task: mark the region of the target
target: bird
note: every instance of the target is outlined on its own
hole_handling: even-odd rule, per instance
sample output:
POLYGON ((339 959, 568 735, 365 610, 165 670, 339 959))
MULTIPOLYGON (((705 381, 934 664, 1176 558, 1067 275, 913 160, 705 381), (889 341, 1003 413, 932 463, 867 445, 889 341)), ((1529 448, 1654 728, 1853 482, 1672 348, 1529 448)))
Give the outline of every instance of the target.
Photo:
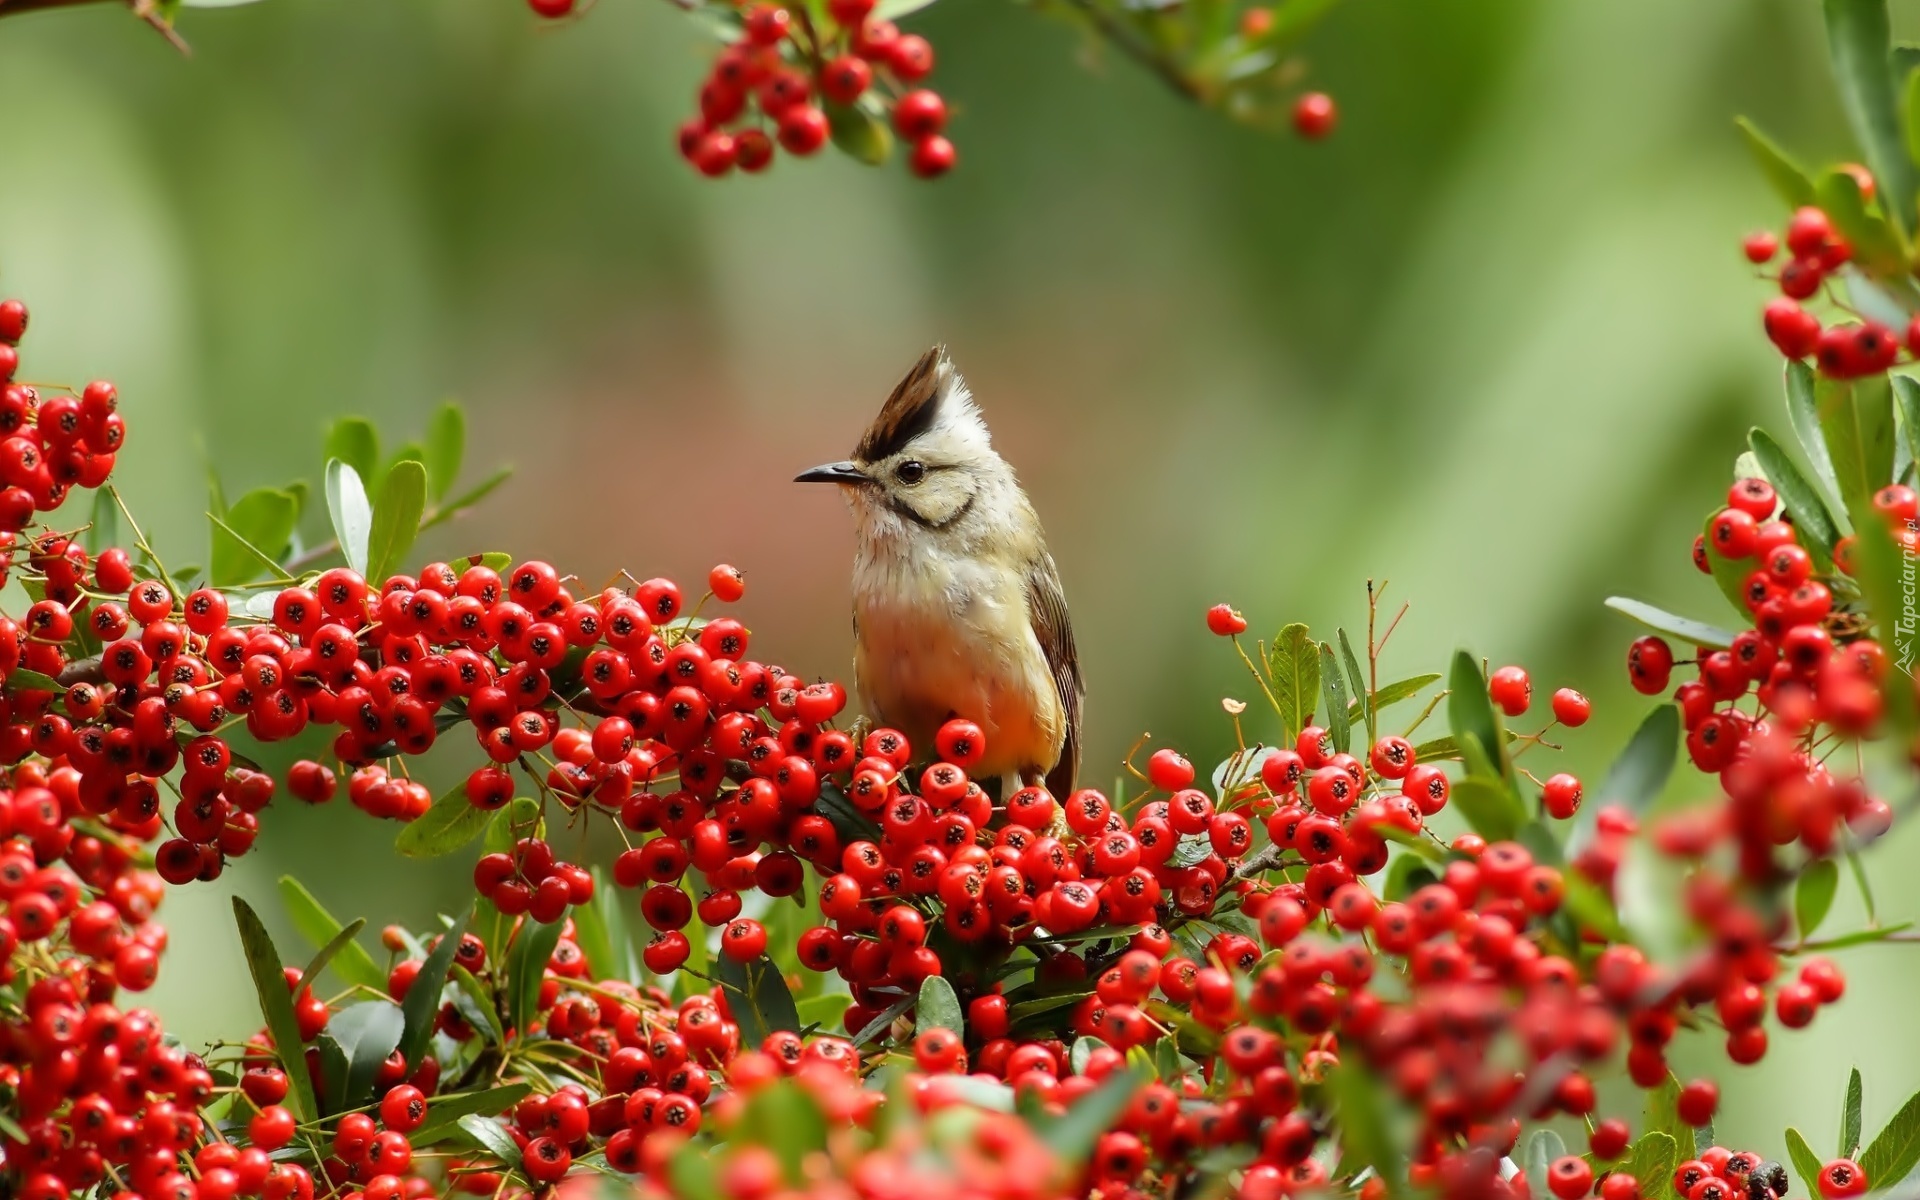
POLYGON ((804 470, 795 481, 837 485, 853 514, 857 540, 852 573, 856 687, 873 721, 904 734, 916 751, 927 749, 944 722, 959 717, 980 726, 985 753, 967 770, 976 781, 1017 776, 1024 787, 1040 784, 1063 801, 1071 791, 1079 765, 1085 691, 1064 591, 1037 514, 1010 465, 994 450, 985 420, 943 345, 926 350, 891 393, 848 459, 804 470))

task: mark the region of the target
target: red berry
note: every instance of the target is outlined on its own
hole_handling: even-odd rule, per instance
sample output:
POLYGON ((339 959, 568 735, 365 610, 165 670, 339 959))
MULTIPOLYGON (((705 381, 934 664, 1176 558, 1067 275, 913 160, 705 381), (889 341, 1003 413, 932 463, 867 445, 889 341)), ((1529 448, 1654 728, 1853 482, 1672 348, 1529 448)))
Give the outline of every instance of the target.
POLYGON ((28 322, 28 311, 24 303, 16 299, 8 299, 0 302, 0 340, 9 343, 17 343, 23 338, 28 322))
POLYGON ((791 17, 786 9, 776 5, 763 3, 754 5, 745 15, 743 26, 748 39, 755 44, 762 46, 775 46, 788 36, 791 25, 791 17))
POLYGON ((887 57, 895 75, 906 83, 917 82, 934 69, 934 53, 929 41, 918 35, 908 34, 898 36, 891 44, 887 52, 887 57))
POLYGON ((1489 695, 1506 715, 1516 717, 1525 713, 1530 706, 1531 696, 1531 687, 1529 675, 1523 668, 1516 666, 1505 666, 1495 670, 1489 680, 1489 695))
POLYGON ((851 104, 868 89, 872 81, 872 70, 867 61, 855 55, 845 54, 830 60, 821 71, 820 87, 823 94, 840 104, 851 104))
POLYGON ((693 165, 703 174, 709 177, 718 177, 726 174, 735 166, 736 156, 735 138, 725 132, 715 131, 704 135, 695 148, 692 158, 693 165))
POLYGON ((1567 773, 1557 773, 1547 780, 1543 788, 1543 800, 1546 812, 1554 818, 1564 820, 1572 817, 1578 809, 1582 798, 1582 786, 1577 777, 1567 773))
POLYGON ((916 142, 943 131, 947 115, 945 103, 937 93, 927 89, 917 89, 907 93, 898 100, 893 115, 893 125, 902 138, 916 142))
POLYGON ((1333 133, 1337 120, 1336 104, 1329 95, 1321 92, 1312 92, 1301 96, 1296 100, 1292 113, 1293 126, 1299 135, 1309 140, 1320 140, 1333 133))
POLYGON ((1785 357, 1797 359, 1808 357, 1816 350, 1821 332, 1819 320, 1792 299, 1782 298, 1769 302, 1764 312, 1763 322, 1768 338, 1785 357))
POLYGON ((1680 1090, 1676 1106, 1680 1119, 1688 1125, 1699 1126, 1709 1124, 1717 1108, 1719 1096, 1717 1085, 1709 1079, 1696 1079, 1685 1084, 1680 1090))
POLYGON ((1819 1177, 1819 1189, 1823 1197, 1832 1200, 1859 1195, 1865 1192, 1869 1185, 1869 1179, 1853 1159, 1842 1158, 1827 1162, 1822 1168, 1819 1177))
MULTIPOLYGON (((757 173, 764 170, 771 164, 774 154, 774 142, 763 130, 756 128, 747 128, 735 136, 735 146, 736 162, 740 169, 749 173, 757 173)), ((731 602, 715 588, 715 596, 725 602, 731 602)))
POLYGON ((715 597, 724 603, 736 603, 744 596, 745 586, 743 573, 737 568, 727 564, 720 564, 711 569, 709 576, 709 589, 715 597))
POLYGON ((778 140, 781 146, 791 153, 804 157, 817 152, 828 140, 830 130, 826 114, 818 108, 808 105, 798 105, 781 113, 779 119, 778 140))
POLYGON ((915 175, 924 178, 933 178, 943 175, 955 165, 957 153, 951 142, 943 136, 937 134, 922 139, 914 144, 909 161, 910 168, 915 175))
POLYGON ((747 962, 759 958, 765 953, 767 945, 767 933, 763 925, 756 920, 743 918, 731 922, 724 929, 721 940, 721 950, 730 958, 737 962, 747 962))
POLYGON ((1743 242, 1743 252, 1748 261, 1755 264, 1762 264, 1772 259, 1779 251, 1779 239, 1770 231, 1759 231, 1749 235, 1743 242))
POLYGON ((1788 224, 1785 241, 1788 248, 1796 257, 1809 258, 1816 256, 1826 247, 1833 234, 1831 223, 1825 213, 1817 207, 1803 206, 1793 213, 1788 224))
POLYGON ((1195 771, 1191 762, 1178 752, 1169 748, 1164 748, 1154 752, 1148 762, 1148 777, 1156 789, 1168 792, 1176 792, 1190 786, 1195 778, 1195 771))
POLYGON ((575 0, 528 0, 529 6, 535 14, 545 18, 556 19, 569 15, 575 7, 575 0))
POLYGON ((1236 610, 1229 605, 1219 604, 1207 610, 1206 621, 1209 631, 1219 636, 1226 637, 1234 636, 1245 631, 1247 627, 1246 619, 1236 610))
POLYGON ((1549 1189, 1558 1200, 1577 1200, 1586 1195, 1593 1183, 1593 1168, 1581 1157, 1569 1155, 1555 1160, 1549 1165, 1547 1178, 1549 1189))
POLYGON ((1551 699, 1552 709, 1556 720, 1569 727, 1579 727, 1587 721, 1591 714, 1591 703, 1585 695, 1573 688, 1562 688, 1555 691, 1551 699))

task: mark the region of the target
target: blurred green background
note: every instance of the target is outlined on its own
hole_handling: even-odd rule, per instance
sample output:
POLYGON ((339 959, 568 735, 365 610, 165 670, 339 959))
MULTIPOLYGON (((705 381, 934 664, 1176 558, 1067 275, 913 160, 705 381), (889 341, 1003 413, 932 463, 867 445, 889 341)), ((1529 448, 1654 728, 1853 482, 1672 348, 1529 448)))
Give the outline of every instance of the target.
MULTIPOLYGON (((330 417, 360 411, 403 438, 447 395, 471 406, 471 467, 510 459, 521 473, 481 514, 429 535, 422 552, 544 555, 593 584, 622 568, 694 581, 721 559, 745 568, 755 650, 807 675, 845 674, 849 527, 835 496, 788 483, 796 469, 842 455, 901 372, 934 340, 948 341, 1044 518, 1072 605, 1091 695, 1088 764, 1101 780, 1143 730, 1215 762, 1232 739, 1217 700, 1252 690, 1199 614, 1230 599, 1266 634, 1289 620, 1361 628, 1367 577, 1414 604, 1387 656, 1391 676, 1435 668, 1459 644, 1591 693, 1600 715, 1571 740, 1563 765, 1595 779, 1647 705, 1624 686, 1621 654, 1634 629, 1600 603, 1620 591, 1717 618, 1718 599, 1686 554, 1750 422, 1781 424, 1777 372, 1738 237, 1784 216, 1745 159, 1730 118, 1745 111, 1812 162, 1847 156, 1814 3, 1787 0, 1351 0, 1310 41, 1311 83, 1339 97, 1341 130, 1320 146, 1233 128, 1039 16, 998 0, 948 0, 908 22, 935 41, 962 168, 932 187, 829 154, 755 179, 699 180, 672 151, 711 44, 660 0, 602 0, 585 21, 545 28, 516 0, 276 0, 184 17, 188 60, 110 5, 1 22, 0 287, 33 307, 24 378, 118 380, 132 431, 123 482, 169 558, 204 561, 206 466, 237 490, 317 474, 319 434, 330 417)), ((467 858, 398 871, 391 830, 337 806, 269 811, 258 851, 217 883, 168 898, 174 946, 153 1002, 190 1043, 253 1027, 225 897, 237 888, 280 922, 271 880, 295 869, 337 913, 414 921, 463 902, 467 858)), ((1722 1139, 1779 1154, 1782 1123, 1831 1143, 1847 1060, 1864 1061, 1870 1133, 1920 1080, 1920 1030, 1904 1018, 1915 956, 1896 948, 1850 952, 1853 995, 1752 1069, 1727 1069, 1722 1139)), ((1903 828, 1871 858, 1884 912, 1920 911, 1919 836, 1903 828)), ((458 750, 436 760, 442 784, 463 769, 458 750)), ((1829 928, 1862 919, 1850 893, 1829 928)))

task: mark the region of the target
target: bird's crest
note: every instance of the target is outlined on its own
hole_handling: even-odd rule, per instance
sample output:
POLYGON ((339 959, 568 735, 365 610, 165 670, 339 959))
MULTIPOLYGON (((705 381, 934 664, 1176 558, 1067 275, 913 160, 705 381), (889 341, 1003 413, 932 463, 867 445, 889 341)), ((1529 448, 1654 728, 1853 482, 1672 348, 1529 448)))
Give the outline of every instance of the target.
POLYGON ((936 345, 925 352, 895 388, 853 452, 855 459, 867 463, 878 462, 900 452, 915 439, 944 423, 956 426, 956 431, 986 439, 986 430, 966 386, 952 364, 943 345, 936 345))

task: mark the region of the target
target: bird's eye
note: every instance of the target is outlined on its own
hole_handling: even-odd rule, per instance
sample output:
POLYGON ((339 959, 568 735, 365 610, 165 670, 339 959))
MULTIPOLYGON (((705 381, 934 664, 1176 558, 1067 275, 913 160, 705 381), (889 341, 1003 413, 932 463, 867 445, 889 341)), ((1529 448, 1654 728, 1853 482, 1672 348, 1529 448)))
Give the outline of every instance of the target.
POLYGON ((923 479, 926 471, 925 465, 916 460, 909 460, 900 464, 895 470, 896 478, 902 483, 908 485, 916 484, 923 479))

